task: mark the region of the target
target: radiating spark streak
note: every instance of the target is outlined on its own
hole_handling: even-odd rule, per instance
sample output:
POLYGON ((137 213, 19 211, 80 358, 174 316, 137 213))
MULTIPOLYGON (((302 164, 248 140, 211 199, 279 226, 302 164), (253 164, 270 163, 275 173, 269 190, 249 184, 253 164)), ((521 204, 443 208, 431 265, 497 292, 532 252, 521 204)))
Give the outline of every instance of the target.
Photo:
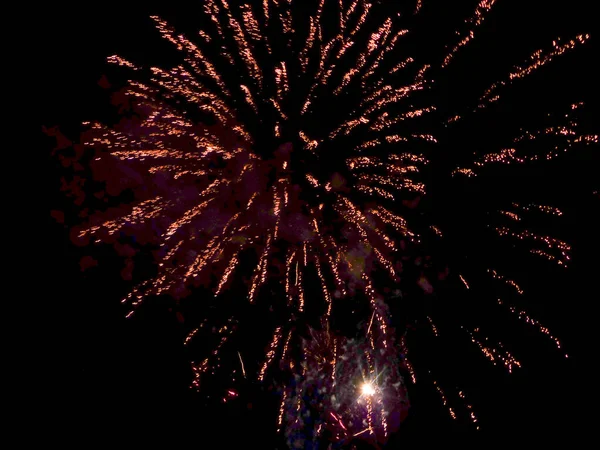
POLYGON ((186 153, 172 150, 162 149, 155 149, 151 150, 132 150, 111 152, 111 154, 125 160, 140 160, 142 161, 147 158, 152 159, 180 159, 184 160, 187 159, 194 160, 195 156, 187 154, 186 153))
POLYGON ((233 272, 239 261, 236 253, 230 261, 221 278, 221 279, 214 294, 216 298, 220 293, 227 282, 229 278, 233 272))
POLYGON ((371 210, 371 212, 377 216, 386 224, 394 228, 403 235, 414 237, 415 236, 407 227, 407 223, 405 219, 391 212, 382 206, 378 206, 377 208, 371 210))
POLYGON ((199 330, 201 328, 199 327, 191 331, 186 337, 184 341, 184 345, 188 345, 192 340, 199 330))
POLYGON ((289 90, 288 78, 285 61, 282 61, 279 66, 275 68, 275 77, 277 88, 277 95, 280 100, 289 90))
POLYGON ((268 349, 265 361, 262 366, 259 373, 258 380, 263 382, 267 369, 273 360, 281 338, 281 327, 277 327, 273 335, 273 338, 268 348, 268 349))
MULTIPOLYGON (((285 287, 286 295, 288 299, 288 306, 291 306, 293 300, 291 290, 290 284, 291 272, 291 263, 294 259, 296 250, 291 251, 291 253, 288 249, 288 255, 286 259, 286 278, 285 287)), ((296 270, 297 272, 297 265, 296 270)), ((296 283, 297 285, 297 280, 296 283)))
POLYGON ((239 351, 237 352, 241 366, 242 371, 244 378, 246 378, 246 374, 244 364, 240 353, 239 351))
MULTIPOLYGON (((564 115, 564 119, 569 119, 567 125, 553 126, 534 131, 525 131, 513 139, 513 143, 514 147, 501 149, 500 151, 488 153, 473 162, 477 167, 483 167, 489 164, 511 164, 515 163, 520 164, 527 162, 544 160, 546 161, 551 160, 563 154, 578 145, 583 144, 598 143, 598 135, 578 134, 576 130, 577 124, 571 116, 573 111, 577 110, 584 104, 578 103, 573 105, 571 111, 564 115), (561 143, 560 145, 554 144, 553 148, 545 153, 521 154, 517 156, 518 148, 525 145, 529 142, 540 140, 549 136, 555 136, 561 143)), ((469 176, 474 173, 469 169, 458 169, 461 171, 470 171, 469 176)))
POLYGON ((440 335, 439 334, 437 328, 432 320, 430 316, 427 316, 427 318, 429 322, 432 329, 432 331, 436 337, 440 335))
POLYGON ((352 37, 356 34, 360 32, 362 30, 362 26, 366 23, 366 19, 369 14, 372 4, 367 2, 361 1, 362 11, 362 12, 359 18, 355 27, 350 33, 350 37, 352 37))
POLYGON ((317 221, 313 217, 312 223, 315 233, 319 237, 319 241, 321 245, 322 250, 325 254, 331 270, 333 274, 337 289, 341 292, 342 296, 346 296, 346 290, 339 274, 337 262, 334 260, 328 250, 328 247, 322 234, 320 233, 319 228, 317 221))
POLYGON ((367 331, 367 336, 370 332, 371 326, 372 326, 373 320, 375 316, 375 311, 373 311, 369 324, 367 331))
MULTIPOLYGON (((467 44, 474 36, 475 29, 481 25, 490 9, 494 6, 495 0, 482 0, 477 7, 473 16, 465 21, 473 25, 468 31, 466 35, 462 36, 462 38, 451 50, 444 59, 441 67, 446 67, 459 49, 467 44)), ((462 35, 457 32, 460 37, 462 35)))
MULTIPOLYGON (((327 304, 326 319, 330 319, 329 318, 331 314, 332 305, 332 301, 331 296, 328 289, 326 285, 325 279, 321 269, 321 265, 319 259, 315 257, 315 264, 318 276, 320 280, 324 298, 327 304)), ((306 250, 304 253, 306 254, 306 250)))
POLYGON ((413 366, 408 357, 409 350, 406 341, 406 334, 404 334, 401 339, 400 343, 400 347, 401 351, 404 355, 403 359, 406 367, 411 377, 413 384, 415 384, 417 380, 416 377, 416 373, 413 366))
POLYGON ((315 41, 316 29, 315 21, 313 17, 308 18, 310 22, 309 29, 309 34, 307 38, 306 43, 301 52, 299 56, 299 61, 300 59, 301 66, 303 73, 306 73, 308 67, 309 61, 309 57, 308 55, 310 51, 314 46, 315 41))
POLYGON ((368 427, 361 431, 354 434, 353 437, 359 436, 360 435, 368 431, 371 431, 371 427, 368 427))
POLYGON ((210 43, 212 40, 211 36, 209 34, 202 30, 200 30, 199 29, 198 34, 206 43, 210 43))
POLYGON ((106 229, 110 235, 113 235, 125 226, 129 224, 133 225, 136 224, 143 223, 148 220, 157 217, 163 213, 165 207, 171 204, 170 202, 158 196, 140 203, 139 205, 134 206, 130 214, 126 215, 114 220, 106 221, 100 225, 91 226, 80 231, 79 237, 83 237, 95 234, 102 229, 106 229))
POLYGON ((364 68, 367 63, 367 59, 387 38, 391 30, 392 23, 389 17, 382 26, 376 32, 372 33, 371 37, 367 44, 367 49, 359 56, 357 64, 344 75, 342 82, 334 91, 334 95, 339 95, 343 89, 347 87, 355 75, 359 73, 364 68))
POLYGON ((417 15, 420 11, 421 10, 423 1, 421 0, 417 0, 416 3, 414 13, 414 15, 417 15))
MULTIPOLYGON (((517 310, 517 308, 513 306, 506 305, 501 299, 498 299, 498 304, 506 307, 512 314, 516 315, 518 319, 522 320, 536 328, 541 333, 547 336, 551 340, 552 340, 559 350, 561 350, 561 344, 560 340, 551 334, 549 329, 541 324, 540 322, 532 318, 528 315, 526 311, 522 310, 517 310)), ((565 358, 569 358, 567 354, 564 354, 565 358)))
POLYGON ((380 230, 372 226, 364 215, 356 205, 347 198, 340 195, 338 198, 344 206, 342 215, 346 217, 349 222, 357 226, 361 235, 365 239, 367 239, 366 229, 369 229, 382 240, 388 249, 393 250, 395 249, 395 245, 392 239, 380 230))
POLYGON ((295 285, 297 286, 299 282, 299 276, 298 261, 296 261, 295 276, 295 285))
POLYGON ((443 406, 445 406, 447 409, 450 416, 453 420, 456 420, 456 414, 452 408, 449 404, 448 400, 443 390, 436 380, 432 380, 433 383, 441 398, 443 406))
POLYGON ((282 8, 285 10, 279 15, 280 22, 281 22, 284 35, 289 35, 287 44, 288 48, 291 46, 291 35, 294 31, 292 21, 293 23, 293 19, 291 11, 291 0, 287 0, 287 7, 282 8))
MULTIPOLYGON (((283 419, 285 407, 285 402, 287 398, 287 390, 284 390, 283 392, 279 410, 279 413, 277 422, 278 426, 277 428, 277 432, 280 432, 281 430, 283 419)), ((265 3, 269 2, 267 1, 269 0, 264 0, 265 3)))
POLYGON ((429 107, 418 109, 413 110, 399 115, 393 119, 389 119, 389 113, 385 112, 380 115, 373 123, 370 128, 373 131, 381 131, 385 130, 406 120, 421 116, 436 110, 436 106, 429 106, 429 107))
POLYGON ((248 34, 255 43, 262 41, 262 36, 259 24, 254 15, 252 9, 249 5, 243 5, 240 7, 242 10, 243 22, 245 32, 248 34))
POLYGON ((514 221, 521 221, 521 217, 514 213, 509 211, 500 210, 499 212, 505 216, 509 218, 514 221))
POLYGON ((336 382, 335 373, 336 375, 337 355, 337 343, 336 339, 333 339, 333 355, 331 363, 332 365, 331 377, 332 379, 332 386, 335 386, 336 382))
POLYGON ((460 273, 459 276, 459 277, 461 281, 462 281, 466 288, 466 289, 470 289, 470 287, 466 280, 464 278, 460 273))
POLYGON ((407 34, 410 30, 404 29, 403 30, 397 31, 393 37, 386 45, 382 45, 381 50, 379 54, 373 61, 370 65, 367 71, 362 78, 363 84, 370 77, 374 75, 387 54, 394 50, 399 38, 407 34))
POLYGON ((546 53, 541 49, 532 53, 527 61, 522 66, 518 66, 508 75, 508 79, 503 81, 497 82, 493 84, 485 91, 484 95, 480 98, 478 108, 483 108, 492 102, 498 99, 497 91, 502 87, 511 84, 514 80, 526 77, 539 68, 552 61, 554 57, 559 56, 581 44, 585 43, 589 38, 590 34, 580 34, 562 45, 560 37, 552 42, 552 50, 546 53))
POLYGON ((312 174, 308 173, 306 174, 306 178, 312 186, 316 188, 320 187, 320 183, 318 181, 312 174))
POLYGON ((252 48, 246 39, 243 31, 237 20, 233 16, 230 11, 227 2, 224 0, 220 0, 226 12, 228 19, 229 26, 233 33, 234 39, 238 47, 239 55, 245 64, 249 74, 253 80, 257 82, 259 89, 262 89, 262 72, 252 52, 252 48))
POLYGON ((262 4, 263 6, 263 13, 265 21, 265 24, 268 26, 270 16, 269 15, 269 0, 263 0, 262 4))
POLYGON ((465 394, 461 391, 458 392, 459 397, 465 401, 466 406, 469 411, 469 418, 471 422, 475 425, 476 425, 476 429, 479 430, 480 429, 479 425, 477 425, 478 420, 477 417, 474 412, 473 409, 472 405, 466 402, 465 394))
POLYGON ((344 34, 345 22, 345 17, 344 13, 343 0, 338 0, 338 11, 339 27, 340 33, 344 34))
POLYGON ((490 273, 494 279, 502 280, 503 281, 507 284, 512 286, 517 292, 519 294, 523 294, 524 291, 523 291, 520 287, 514 280, 508 279, 504 276, 498 273, 496 270, 492 269, 488 269, 488 273, 490 273))
MULTIPOLYGON (((204 75, 210 78, 220 87, 221 91, 224 95, 229 96, 230 94, 225 85, 221 77, 213 66, 204 56, 198 47, 182 36, 175 38, 173 30, 168 25, 168 24, 157 16, 150 17, 155 21, 159 30, 165 39, 176 45, 178 49, 185 49, 188 54, 186 60, 199 75, 204 75), (204 68, 200 69, 200 64, 204 68)), ((222 36, 222 32, 218 20, 209 12, 214 23, 216 20, 217 29, 222 36)))
POLYGON ((263 284, 266 280, 267 273, 268 257, 270 253, 271 247, 271 243, 273 236, 273 231, 270 231, 267 237, 267 240, 262 253, 260 257, 251 282, 251 286, 249 291, 248 298, 251 303, 253 302, 255 297, 257 288, 263 284))
POLYGON ((299 312, 303 312, 304 310, 304 302, 305 304, 304 293, 303 280, 302 271, 297 271, 297 281, 296 285, 298 290, 299 303, 298 308, 299 312))
POLYGON ((283 361, 285 361, 288 353, 289 345, 292 335, 292 331, 289 331, 288 336, 285 342, 283 347, 281 356, 280 360, 283 361))
POLYGON ((323 76, 326 72, 325 67, 326 61, 334 47, 334 45, 338 40, 333 40, 329 42, 321 52, 321 57, 319 63, 319 68, 314 81, 310 88, 303 106, 301 110, 301 114, 304 115, 308 110, 312 102, 313 95, 315 90, 319 83, 322 83, 323 79, 323 76))
POLYGON ((563 212, 558 208, 552 206, 535 204, 533 203, 523 206, 522 206, 517 203, 513 203, 513 206, 529 212, 535 209, 540 212, 551 215, 562 216, 563 212))
POLYGON ((440 237, 444 236, 443 235, 442 231, 437 227, 435 225, 431 225, 430 227, 435 233, 437 235, 440 237))
POLYGON ((455 176, 459 174, 464 175, 467 177, 473 177, 477 175, 472 169, 466 168, 456 168, 452 173, 453 176, 455 176))
POLYGON ((373 250, 376 256, 377 260, 382 267, 385 268, 389 275, 392 280, 399 281, 397 277, 397 275, 393 267, 393 266, 392 262, 381 253, 377 248, 373 247, 373 250))
MULTIPOLYGON (((214 196, 189 210, 179 219, 169 226, 165 234, 165 242, 167 242, 170 238, 176 234, 176 232, 184 226, 190 224, 194 218, 201 214, 203 211, 214 198, 214 196)), ((203 191, 202 196, 205 197, 216 192, 216 188, 222 183, 220 180, 216 180, 203 191)))
POLYGON ((560 255, 560 259, 546 252, 535 249, 534 252, 546 257, 547 259, 554 260, 560 265, 566 265, 570 258, 570 254, 571 246, 563 241, 549 236, 537 235, 529 230, 525 230, 521 232, 514 232, 506 227, 498 227, 495 229, 499 236, 509 236, 521 240, 529 239, 537 242, 545 244, 548 250, 554 250, 558 251, 560 255))
POLYGON ((232 225, 240 217, 240 212, 231 217, 220 233, 213 237, 203 252, 200 253, 193 263, 189 265, 187 272, 185 275, 185 280, 189 279, 190 277, 198 275, 207 264, 214 258, 219 255, 221 249, 227 241, 223 239, 229 234, 232 225))
POLYGON ((409 57, 395 65, 391 70, 390 68, 389 74, 391 75, 402 70, 407 67, 410 63, 414 62, 414 58, 409 57))
POLYGON ((384 318, 380 311, 380 309, 377 304, 378 302, 375 291, 372 286, 371 280, 367 279, 367 278, 364 274, 362 278, 366 285, 364 289, 369 299, 372 308, 374 312, 377 319, 380 330, 383 337, 382 342, 385 349, 387 349, 388 344, 386 339, 387 333, 387 326, 384 318))
POLYGON ((356 10, 356 8, 359 2, 359 0, 353 0, 353 1, 348 8, 344 14, 343 12, 343 19, 345 23, 347 23, 349 19, 353 14, 356 10))
POLYGON ((244 97, 246 100, 248 104, 253 110, 255 114, 259 114, 258 109, 256 104, 248 87, 244 85, 240 85, 240 87, 244 93, 244 97))
POLYGON ((109 63, 117 64, 117 65, 130 68, 134 70, 139 70, 139 67, 138 67, 129 61, 117 55, 113 55, 106 58, 109 63))

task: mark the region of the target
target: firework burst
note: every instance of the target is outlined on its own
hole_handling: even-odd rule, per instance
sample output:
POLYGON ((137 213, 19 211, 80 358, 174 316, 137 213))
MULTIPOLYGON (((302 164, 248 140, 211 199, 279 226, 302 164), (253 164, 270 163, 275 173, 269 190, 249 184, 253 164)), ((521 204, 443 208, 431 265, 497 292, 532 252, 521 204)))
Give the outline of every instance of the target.
MULTIPOLYGON (((405 415, 408 403, 403 375, 414 384, 419 376, 410 360, 406 332, 397 340, 390 321, 389 302, 401 303, 411 285, 430 295, 438 283, 456 281, 471 291, 471 277, 481 277, 467 265, 438 266, 426 255, 453 235, 442 226, 454 218, 423 215, 431 181, 443 165, 435 163, 444 144, 441 131, 458 125, 492 107, 509 87, 589 40, 588 33, 550 42, 482 91, 472 104, 440 113, 434 100, 437 76, 450 68, 461 51, 475 39, 497 2, 481 0, 438 60, 421 63, 403 51, 402 43, 410 34, 406 17, 422 14, 423 2, 412 2, 410 13, 363 0, 298 2, 268 0, 231 5, 225 0, 209 0, 203 4, 204 25, 196 37, 186 37, 159 16, 150 17, 161 34, 181 56, 181 62, 171 68, 147 67, 114 54, 107 61, 130 71, 131 80, 119 95, 123 119, 113 126, 89 121, 80 149, 95 178, 107 180, 102 195, 118 197, 125 189, 133 193, 133 200, 92 215, 72 233, 77 242, 113 242, 128 259, 123 278, 134 279, 133 250, 121 241, 128 235, 155 249, 156 273, 136 283, 123 299, 129 318, 143 307, 145 299, 166 294, 177 301, 185 316, 185 299, 196 289, 208 289, 217 300, 244 283, 247 304, 269 303, 274 322, 260 364, 248 363, 236 346, 244 321, 241 313, 209 323, 206 319, 190 327, 184 344, 192 349, 196 340, 211 334, 215 343, 210 352, 200 348, 192 364, 196 389, 229 359, 238 376, 282 380, 278 427, 284 430, 291 446, 325 435, 346 442, 354 438, 383 443, 405 415), (348 326, 347 310, 360 319, 348 326)), ((476 182, 492 169, 551 160, 573 149, 598 142, 598 136, 578 130, 577 116, 584 104, 575 103, 540 128, 518 131, 507 145, 492 145, 474 155, 457 157, 442 179, 462 183, 476 182)), ((570 244, 527 228, 527 215, 536 214, 558 217, 563 213, 551 205, 508 201, 496 210, 481 211, 487 223, 479 222, 490 239, 532 244, 525 251, 565 268, 570 263, 570 244)), ((478 327, 453 323, 487 360, 512 372, 523 364, 501 342, 486 338, 478 327)), ((524 294, 520 284, 496 266, 479 267, 502 292, 524 294)), ((560 340, 523 310, 508 306, 510 312, 548 336, 562 352, 560 340)), ((436 338, 443 332, 433 313, 422 316, 436 338)), ((472 424, 480 425, 462 389, 458 395, 472 424)), ((438 381, 432 381, 453 420, 457 415, 438 381)), ((73 193, 81 191, 81 179, 72 179, 63 188, 73 193)))

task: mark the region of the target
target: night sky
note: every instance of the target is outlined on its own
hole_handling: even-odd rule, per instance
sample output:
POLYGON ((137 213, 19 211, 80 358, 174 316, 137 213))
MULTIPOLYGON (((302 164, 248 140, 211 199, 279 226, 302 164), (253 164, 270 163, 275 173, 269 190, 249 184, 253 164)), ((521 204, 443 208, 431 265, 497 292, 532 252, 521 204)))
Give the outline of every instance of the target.
MULTIPOLYGON (((246 448, 286 448, 274 434, 273 410, 274 394, 251 382, 241 387, 239 400, 225 405, 189 390, 192 375, 181 340, 185 336, 169 299, 155 299, 131 320, 126 320, 119 300, 130 286, 119 277, 123 261, 109 248, 99 247, 94 255, 102 264, 83 273, 79 264, 86 251, 71 244, 68 227, 48 217, 50 289, 47 296, 57 339, 54 353, 61 385, 61 408, 56 410, 61 438, 85 448, 102 438, 116 443, 124 436, 145 442, 160 434, 179 443, 172 447, 246 448)), ((598 264, 599 197, 591 194, 600 187, 600 169, 597 148, 571 157, 541 171, 514 172, 514 182, 505 188, 519 196, 519 183, 535 184, 543 177, 556 180, 540 195, 565 211, 564 220, 552 230, 573 246, 573 262, 568 270, 557 270, 544 263, 527 268, 527 310, 561 340, 570 359, 564 359, 544 337, 515 321, 503 320, 497 327, 520 328, 515 338, 507 328, 505 341, 518 349, 523 368, 510 375, 474 352, 466 378, 456 380, 453 348, 440 347, 436 355, 427 355, 439 380, 471 386, 482 431, 452 422, 423 370, 423 382, 409 388, 411 414, 387 446, 392 449, 406 442, 421 444, 444 441, 449 435, 453 441, 506 438, 560 439, 577 448, 591 429, 596 407, 595 355, 598 264)), ((42 100, 43 126, 59 126, 66 135, 76 139, 79 121, 109 117, 112 112, 109 97, 98 81, 111 70, 104 59, 116 53, 129 59, 166 66, 170 60, 168 48, 155 31, 147 16, 156 12, 185 31, 202 27, 194 18, 199 15, 185 2, 170 2, 160 7, 123 8, 118 1, 72 7, 56 6, 47 15, 41 42, 45 60, 40 77, 47 97, 42 100)), ((554 103, 565 104, 583 100, 589 103, 588 121, 598 120, 597 106, 591 103, 598 80, 595 27, 590 2, 499 1, 496 11, 489 17, 484 37, 475 40, 473 46, 496 54, 495 65, 481 66, 478 58, 465 53, 457 56, 457 68, 440 81, 448 97, 472 89, 471 74, 481 72, 487 81, 501 77, 508 68, 557 35, 567 37, 588 31, 593 37, 585 47, 561 57, 525 82, 507 90, 506 112, 490 122, 469 120, 469 141, 464 145, 475 147, 489 127, 500 131, 535 111, 544 112, 554 103), (529 108, 517 108, 523 101, 529 108)), ((448 3, 424 0, 423 23, 415 31, 423 39, 411 41, 416 55, 439 47, 436 35, 444 36, 473 10, 472 1, 454 10, 448 3)), ((73 211, 72 201, 62 196, 59 180, 63 169, 50 152, 54 142, 48 138, 43 150, 49 166, 50 210, 73 211)), ((431 206, 441 218, 459 208, 468 216, 469 206, 440 195, 442 199, 431 206)), ((450 290, 442 300, 440 311, 451 311, 456 293, 450 290)), ((480 237, 474 235, 468 245, 477 247, 480 237)), ((492 186, 496 179, 482 181, 492 186)), ((198 292, 193 299, 204 301, 198 292)))

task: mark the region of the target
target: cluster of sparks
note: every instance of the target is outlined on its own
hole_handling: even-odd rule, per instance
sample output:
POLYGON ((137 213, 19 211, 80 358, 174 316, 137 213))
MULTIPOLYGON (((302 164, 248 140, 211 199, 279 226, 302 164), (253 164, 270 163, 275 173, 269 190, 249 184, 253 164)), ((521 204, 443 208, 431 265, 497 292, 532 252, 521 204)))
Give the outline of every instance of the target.
MULTIPOLYGON (((452 406, 452 403, 445 390, 441 386, 439 380, 432 379, 432 383, 435 389, 438 393, 443 407, 445 407, 449 417, 454 421, 458 420, 463 416, 460 411, 461 407, 452 406)), ((467 419, 477 431, 481 428, 478 423, 478 418, 473 409, 473 405, 467 401, 464 391, 457 389, 457 396, 461 401, 463 410, 467 417, 467 419)))
POLYGON ((408 403, 405 386, 399 373, 397 358, 394 351, 382 339, 393 339, 380 331, 375 331, 370 322, 363 331, 366 338, 355 340, 334 335, 328 331, 310 330, 310 339, 302 340, 301 347, 303 354, 301 376, 295 375, 295 381, 285 388, 280 409, 279 427, 287 420, 288 442, 291 448, 306 448, 308 441, 318 441, 323 431, 328 430, 337 441, 348 442, 359 436, 382 442, 386 441, 390 432, 396 429, 402 417, 407 413, 408 403))
MULTIPOLYGON (((178 33, 161 17, 152 17, 161 35, 183 55, 183 63, 171 69, 143 68, 117 55, 107 61, 146 76, 128 84, 124 98, 140 117, 138 121, 112 127, 90 122, 84 143, 99 153, 94 162, 117 161, 119 170, 143 184, 150 175, 154 192, 132 205, 94 215, 75 235, 82 240, 107 241, 124 231, 135 234, 152 229, 158 236, 158 273, 136 285, 123 300, 131 317, 147 297, 161 295, 184 298, 194 286, 209 286, 217 298, 241 277, 243 253, 254 249, 257 260, 248 279, 247 300, 254 304, 273 276, 270 267, 274 254, 283 252, 281 275, 288 310, 301 315, 307 307, 308 272, 315 270, 324 306, 323 331, 311 331, 311 338, 299 341, 290 322, 275 327, 256 377, 264 382, 278 359, 287 370, 295 369, 293 386, 283 386, 277 427, 285 427, 290 445, 306 440, 306 410, 316 408, 321 416, 314 424, 314 440, 327 428, 338 441, 359 437, 383 443, 396 426, 389 418, 407 405, 404 379, 398 373, 401 364, 414 384, 417 379, 405 338, 400 339, 401 363, 393 357, 395 342, 386 307, 371 274, 379 268, 397 283, 401 272, 396 263, 405 243, 419 243, 419 237, 392 201, 425 196, 428 188, 421 177, 431 156, 405 148, 414 143, 416 149, 439 144, 435 134, 415 132, 411 124, 436 111, 436 105, 412 106, 412 97, 431 87, 430 64, 415 68, 414 74, 398 86, 397 75, 406 74, 416 61, 406 57, 390 68, 390 59, 407 32, 396 17, 386 17, 374 27, 371 2, 360 0, 333 2, 338 18, 333 34, 323 19, 328 2, 319 0, 307 26, 307 37, 296 25, 291 1, 271 0, 234 7, 224 0, 208 0, 203 4, 208 26, 199 33, 199 44, 178 33), (360 291, 366 296, 371 318, 358 341, 337 337, 327 330, 336 305, 360 291), (294 154, 317 155, 347 146, 342 165, 346 175, 304 171, 299 182, 294 154), (360 92, 354 106, 338 113, 337 124, 325 131, 310 125, 324 102, 333 102, 360 92), (270 130, 276 143, 268 158, 259 148, 256 121, 260 130, 270 130), (212 117, 211 126, 190 118, 181 104, 212 117), (240 69, 240 84, 230 83, 220 68, 228 65, 240 69), (345 223, 345 239, 338 239, 328 216, 345 223), (218 41, 222 61, 211 61, 206 49, 218 41), (309 80, 305 94, 296 93, 297 79, 309 80), (300 360, 293 363, 290 349, 293 345, 302 349, 300 360), (311 190, 319 200, 311 203, 302 195, 311 190), (299 52, 293 51, 295 39, 305 43, 299 52)), ((513 139, 513 148, 491 149, 467 167, 454 169, 453 175, 478 176, 486 165, 522 163, 552 159, 574 146, 599 142, 597 135, 580 134, 572 115, 582 104, 574 104, 564 124, 524 133, 513 139), (557 143, 549 153, 534 154, 519 146, 550 136, 557 143)), ((583 33, 568 41, 555 40, 549 52, 540 50, 481 95, 476 111, 497 100, 503 87, 528 75, 590 38, 583 33)), ((570 246, 561 240, 503 226, 493 227, 500 237, 531 241, 544 247, 530 251, 564 266, 568 262, 570 246)), ((215 331, 219 340, 209 355, 193 363, 195 388, 200 389, 202 377, 219 370, 224 349, 238 328, 233 317, 215 331)), ((472 39, 496 1, 482 0, 439 66, 445 69, 472 39)), ((464 329, 485 358, 511 372, 522 364, 499 343, 493 345, 476 330, 464 329)), ((521 222, 522 213, 535 211, 559 217, 563 213, 553 206, 512 203, 514 209, 499 212, 512 222, 521 222)), ((526 313, 510 307, 510 311, 561 346, 559 340, 526 313)), ((488 273, 523 293, 518 283, 490 269, 488 273)), ((190 331, 184 342, 189 345, 202 334, 204 323, 190 331)), ((437 225, 428 227, 440 240, 446 235, 437 225)), ((448 401, 439 383, 433 382, 445 406, 448 401)), ((248 376, 241 354, 235 351, 244 377, 248 376)), ((467 405, 470 420, 479 428, 472 406, 467 405)), ((438 328, 427 315, 432 332, 438 337, 438 328)), ((418 0, 412 13, 418 14, 423 4, 418 0)), ((464 119, 455 114, 443 124, 464 119)), ((458 275, 467 290, 471 288, 463 276, 458 275)))
POLYGON ((521 364, 510 352, 506 350, 501 342, 498 342, 494 345, 490 345, 488 337, 483 337, 483 340, 478 339, 479 328, 476 328, 472 331, 465 329, 470 338, 472 343, 476 345, 484 356, 494 364, 501 363, 511 374, 514 368, 520 368, 521 364))
MULTIPOLYGON (((515 315, 521 320, 534 327, 540 332, 548 337, 556 345, 557 349, 561 350, 561 344, 560 340, 551 334, 549 329, 541 324, 539 321, 529 316, 527 312, 523 310, 519 310, 515 307, 506 305, 501 299, 498 299, 498 304, 501 305, 506 306, 511 313, 515 315)), ((564 358, 568 358, 568 354, 564 354, 564 358)))

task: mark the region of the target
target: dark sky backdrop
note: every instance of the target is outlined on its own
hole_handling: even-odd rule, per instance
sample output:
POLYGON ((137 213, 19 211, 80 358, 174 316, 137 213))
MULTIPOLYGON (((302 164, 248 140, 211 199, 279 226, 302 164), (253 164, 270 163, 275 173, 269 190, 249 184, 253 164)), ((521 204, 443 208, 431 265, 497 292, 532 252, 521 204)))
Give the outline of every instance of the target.
MULTIPOLYGON (((99 436, 116 438, 123 430, 132 436, 151 436, 158 433, 182 439, 196 447, 218 435, 218 449, 260 440, 256 448, 271 448, 273 422, 262 408, 264 394, 250 386, 237 406, 209 408, 188 389, 191 373, 181 343, 181 330, 167 303, 155 305, 143 314, 143 320, 125 321, 118 299, 123 287, 117 285, 120 260, 92 272, 81 273, 78 266, 80 254, 69 242, 67 230, 49 219, 51 273, 50 300, 56 317, 58 373, 64 383, 64 407, 56 412, 63 424, 60 428, 66 438, 81 440, 83 448, 99 436)), ((568 436, 577 441, 589 432, 596 405, 594 316, 598 299, 597 226, 598 199, 591 196, 592 187, 599 188, 597 158, 588 158, 583 166, 577 158, 564 164, 562 177, 557 177, 552 193, 568 214, 559 233, 574 246, 574 262, 568 273, 531 272, 530 277, 543 283, 531 293, 539 320, 563 341, 571 359, 566 361, 533 332, 521 344, 524 369, 509 377, 483 359, 472 366, 471 376, 481 388, 477 413, 485 427, 482 435, 568 436)), ((106 93, 96 83, 107 70, 105 57, 116 53, 133 60, 153 61, 154 56, 163 57, 149 42, 156 43, 147 13, 158 12, 185 25, 194 24, 192 9, 177 1, 153 10, 149 7, 123 9, 117 1, 86 6, 56 7, 49 14, 41 43, 46 61, 42 73, 42 83, 47 86, 43 106, 43 125, 60 125, 67 133, 76 130, 77 122, 106 114, 109 109, 106 93)), ((500 1, 490 25, 503 39, 491 35, 474 43, 496 52, 499 71, 492 66, 481 70, 477 58, 461 60, 463 70, 503 75, 511 62, 517 62, 553 37, 591 31, 592 40, 585 49, 564 57, 535 76, 534 82, 510 91, 516 105, 520 98, 533 105, 529 110, 543 111, 546 104, 556 101, 592 100, 593 80, 597 80, 593 19, 588 2, 554 2, 546 8, 543 1, 522 2, 500 1), (510 53, 520 48, 520 58, 510 59, 510 53)), ((411 393, 412 413, 399 438, 419 442, 436 440, 447 434, 469 436, 468 428, 453 427, 430 384, 424 383, 411 393)), ((469 7, 437 13, 424 1, 431 25, 425 31, 432 36, 415 49, 422 53, 435 44, 435 31, 457 25, 469 7)), ((51 208, 65 207, 53 175, 61 173, 55 160, 49 157, 51 208)), ((441 82, 452 84, 456 95, 469 84, 468 76, 457 72, 441 82)), ((443 370, 452 373, 452 358, 442 354, 443 370)), ((542 263, 532 271, 548 268, 542 263)), ((510 115, 524 115, 518 109, 510 115)))

